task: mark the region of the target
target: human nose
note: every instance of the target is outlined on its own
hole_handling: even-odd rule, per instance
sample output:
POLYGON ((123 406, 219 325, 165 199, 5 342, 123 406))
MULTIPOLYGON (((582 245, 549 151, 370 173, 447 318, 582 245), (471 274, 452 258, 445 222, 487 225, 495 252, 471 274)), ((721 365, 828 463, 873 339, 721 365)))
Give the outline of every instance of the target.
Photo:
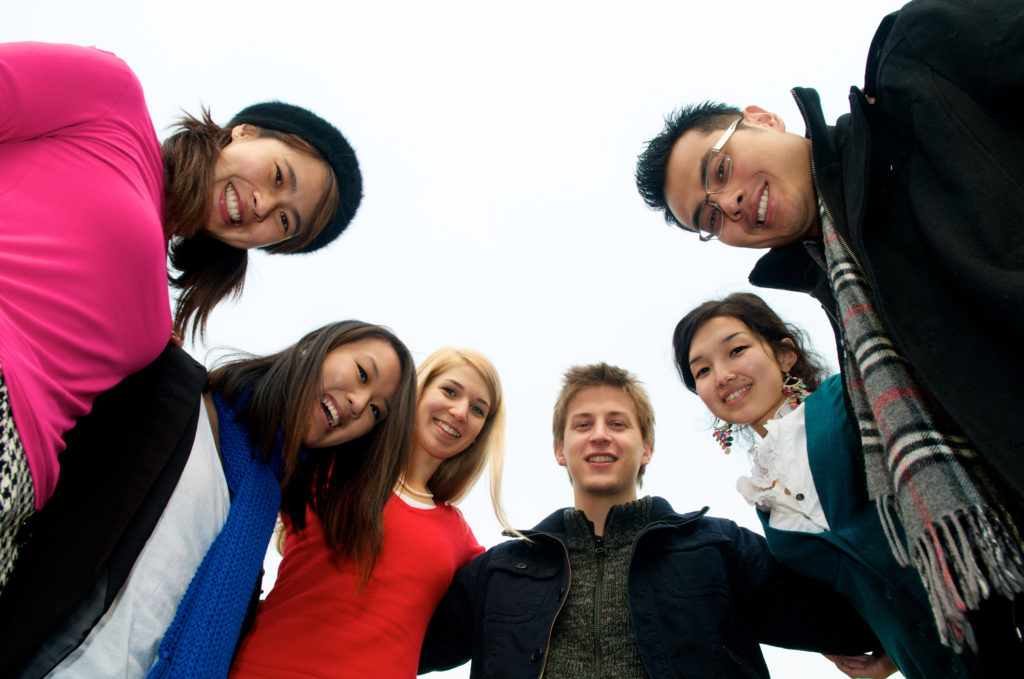
POLYGON ((276 199, 272 192, 257 189, 253 191, 252 197, 253 207, 252 205, 253 217, 257 222, 261 222, 266 219, 268 215, 272 214, 275 205, 276 199))
POLYGON ((729 219, 734 221, 741 218, 744 210, 746 196, 743 188, 735 185, 730 185, 717 195, 717 202, 724 215, 729 219))
POLYGON ((459 421, 466 421, 468 414, 468 401, 465 399, 459 399, 452 403, 449 409, 450 414, 459 421))
POLYGON ((348 396, 348 400, 352 409, 353 419, 358 419, 366 408, 370 400, 370 395, 368 391, 360 390, 361 391, 351 392, 348 396))
POLYGON ((597 443, 605 442, 609 440, 608 430, 604 423, 600 422, 596 422, 591 430, 590 441, 597 443))
POLYGON ((727 366, 719 365, 714 366, 714 377, 716 385, 724 385, 730 382, 734 378, 734 374, 727 366))

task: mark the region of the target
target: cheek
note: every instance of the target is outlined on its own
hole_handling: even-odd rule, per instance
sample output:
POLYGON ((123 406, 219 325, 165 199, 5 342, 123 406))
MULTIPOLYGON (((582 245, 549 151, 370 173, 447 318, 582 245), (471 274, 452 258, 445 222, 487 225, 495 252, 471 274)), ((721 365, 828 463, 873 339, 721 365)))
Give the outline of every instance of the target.
POLYGON ((697 382, 697 394, 706 407, 712 409, 717 403, 714 397, 714 389, 710 382, 708 377, 706 377, 697 382))

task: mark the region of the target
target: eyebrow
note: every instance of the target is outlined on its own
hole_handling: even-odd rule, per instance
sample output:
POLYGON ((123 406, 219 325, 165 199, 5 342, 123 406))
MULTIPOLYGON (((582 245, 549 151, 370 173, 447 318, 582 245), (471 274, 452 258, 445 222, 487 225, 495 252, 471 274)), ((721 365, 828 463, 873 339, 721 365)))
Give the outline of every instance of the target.
MULTIPOLYGON (((744 333, 744 331, 738 331, 733 333, 722 339, 719 343, 719 345, 725 344, 740 335, 744 333)), ((689 361, 688 365, 692 365, 702 359, 702 357, 698 355, 689 361)))
MULTIPOLYGON (((586 410, 585 412, 571 413, 568 419, 573 420, 579 418, 590 418, 597 417, 592 413, 586 410)), ((621 416, 631 421, 632 419, 628 411, 610 411, 604 414, 605 417, 621 416)))
MULTIPOLYGON (((286 157, 283 161, 286 168, 289 179, 290 188, 289 192, 295 196, 298 192, 297 176, 292 166, 288 161, 286 157)), ((300 233, 302 221, 299 212, 295 207, 292 210, 295 222, 295 230, 293 237, 299 233, 300 233)))
MULTIPOLYGON (((448 382, 456 386, 461 390, 466 391, 465 387, 461 383, 454 379, 450 378, 446 378, 448 382)), ((485 407, 490 408, 490 405, 488 401, 480 397, 476 397, 475 401, 484 405, 485 407)))

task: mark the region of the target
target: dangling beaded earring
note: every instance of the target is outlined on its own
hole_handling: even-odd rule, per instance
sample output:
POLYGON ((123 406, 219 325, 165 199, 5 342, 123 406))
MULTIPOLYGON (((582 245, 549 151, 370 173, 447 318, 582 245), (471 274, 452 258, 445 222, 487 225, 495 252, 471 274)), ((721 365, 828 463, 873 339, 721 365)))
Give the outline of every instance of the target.
MULTIPOLYGON (((731 447, 733 439, 732 423, 724 422, 720 425, 714 425, 712 434, 713 438, 719 443, 725 455, 731 453, 731 447)), ((715 421, 718 422, 718 417, 715 421)))
POLYGON ((787 371, 784 376, 784 380, 782 386, 782 392, 787 398, 786 403, 795 408, 808 397, 809 393, 803 379, 793 376, 787 371))

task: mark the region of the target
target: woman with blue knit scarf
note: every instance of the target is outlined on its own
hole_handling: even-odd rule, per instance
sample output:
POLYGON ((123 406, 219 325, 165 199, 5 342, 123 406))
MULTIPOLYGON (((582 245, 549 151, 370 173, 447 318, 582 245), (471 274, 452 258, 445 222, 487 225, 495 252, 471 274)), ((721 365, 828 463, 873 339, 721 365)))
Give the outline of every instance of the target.
POLYGON ((356 321, 343 321, 312 331, 293 346, 270 356, 238 358, 210 373, 192 451, 177 485, 117 599, 84 641, 50 674, 65 677, 226 677, 279 511, 295 525, 303 524, 308 504, 323 526, 326 548, 371 570, 382 544, 381 517, 405 463, 411 437, 416 388, 414 364, 406 347, 387 329, 356 321))

